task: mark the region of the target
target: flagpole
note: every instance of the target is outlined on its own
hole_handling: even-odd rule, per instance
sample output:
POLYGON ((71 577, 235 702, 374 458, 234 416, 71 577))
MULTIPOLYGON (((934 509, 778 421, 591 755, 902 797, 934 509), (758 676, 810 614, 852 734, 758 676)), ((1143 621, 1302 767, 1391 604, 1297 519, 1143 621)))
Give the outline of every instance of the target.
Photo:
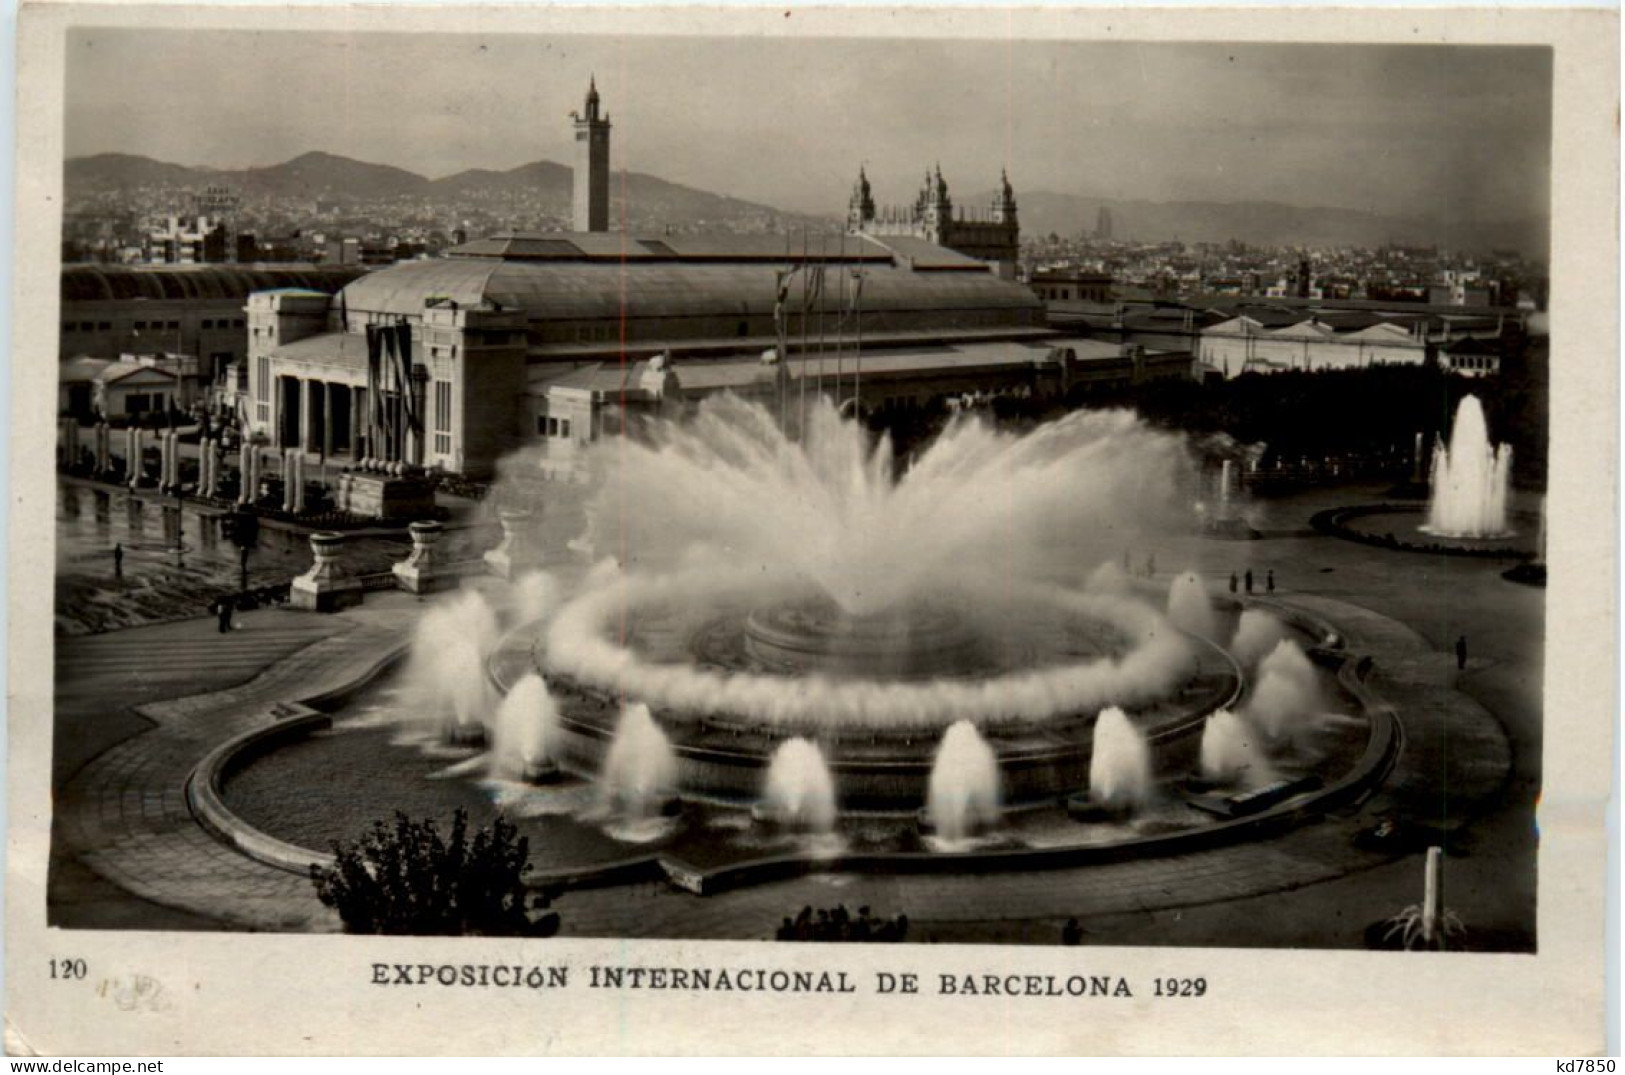
POLYGON ((834 400, 838 413, 842 404, 842 383, 844 375, 843 362, 844 338, 844 327, 846 306, 845 232, 840 237, 840 246, 838 258, 838 298, 836 328, 836 363, 834 400))
POLYGON ((817 394, 821 399, 823 392, 825 345, 826 341, 824 325, 825 295, 824 287, 827 258, 827 232, 821 235, 820 258, 818 265, 818 305, 817 328, 818 339, 817 394))
POLYGON ((798 380, 799 411, 797 439, 804 439, 806 424, 806 392, 807 382, 806 373, 808 346, 808 311, 812 290, 812 276, 808 264, 808 236, 805 224, 803 230, 803 249, 801 263, 801 268, 803 279, 803 289, 801 317, 801 338, 798 380))
POLYGON ((861 413, 861 365, 862 357, 861 300, 864 278, 861 259, 858 268, 854 269, 855 292, 854 296, 855 312, 855 368, 854 391, 854 415, 861 413))

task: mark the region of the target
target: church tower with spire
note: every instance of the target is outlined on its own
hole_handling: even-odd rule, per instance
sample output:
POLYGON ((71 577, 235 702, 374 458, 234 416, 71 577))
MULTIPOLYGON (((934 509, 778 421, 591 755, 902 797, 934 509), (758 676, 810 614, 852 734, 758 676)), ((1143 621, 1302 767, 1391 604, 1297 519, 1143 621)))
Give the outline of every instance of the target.
POLYGON ((611 125, 607 113, 600 114, 600 100, 594 77, 590 82, 582 113, 572 113, 576 144, 573 179, 573 226, 577 232, 603 232, 609 230, 609 154, 611 125))
POLYGON ((848 227, 851 232, 883 236, 911 236, 990 263, 997 274, 1006 279, 1015 279, 1020 247, 1019 224, 1015 194, 1006 172, 1001 172, 1000 186, 986 210, 956 210, 939 163, 933 170, 927 170, 923 185, 912 204, 899 208, 890 207, 877 214, 866 174, 862 168, 849 205, 848 227))
POLYGON ((860 173, 849 202, 848 226, 850 231, 860 232, 875 219, 876 209, 871 190, 864 168, 860 165, 860 173))

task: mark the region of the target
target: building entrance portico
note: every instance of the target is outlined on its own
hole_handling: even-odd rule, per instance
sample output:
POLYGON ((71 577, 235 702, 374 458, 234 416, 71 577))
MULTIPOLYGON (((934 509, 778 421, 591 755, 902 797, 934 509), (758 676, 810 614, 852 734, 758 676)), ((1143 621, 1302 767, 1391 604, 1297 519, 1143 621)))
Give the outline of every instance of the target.
POLYGON ((277 447, 282 448, 297 448, 307 453, 323 457, 350 457, 356 454, 355 415, 365 407, 365 389, 358 385, 285 375, 278 378, 279 413, 277 447))

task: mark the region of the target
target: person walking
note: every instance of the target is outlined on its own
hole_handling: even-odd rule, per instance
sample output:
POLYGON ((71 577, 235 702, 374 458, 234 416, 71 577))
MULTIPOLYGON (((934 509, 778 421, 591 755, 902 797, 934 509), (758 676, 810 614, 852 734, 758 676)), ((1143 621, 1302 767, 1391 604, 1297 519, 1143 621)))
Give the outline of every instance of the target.
POLYGON ((1465 635, 1460 635, 1457 640, 1455 646, 1458 670, 1464 670, 1467 660, 1467 640, 1465 635))
POLYGON ((1234 596, 1238 591, 1238 577, 1236 572, 1232 571, 1229 578, 1229 592, 1234 596))
POLYGON ((1245 592, 1249 595, 1253 594, 1254 586, 1254 578, 1252 570, 1250 568, 1245 571, 1244 582, 1245 592))
POLYGON ((217 618, 218 632, 224 634, 232 630, 232 615, 234 603, 232 599, 222 596, 217 605, 217 618))
POLYGON ((115 578, 122 579, 122 566, 124 558, 124 553, 121 543, 116 543, 112 554, 113 556, 115 578))
POLYGON ((1269 569, 1267 573, 1266 584, 1266 589, 1269 594, 1275 593, 1275 581, 1273 569, 1269 569))

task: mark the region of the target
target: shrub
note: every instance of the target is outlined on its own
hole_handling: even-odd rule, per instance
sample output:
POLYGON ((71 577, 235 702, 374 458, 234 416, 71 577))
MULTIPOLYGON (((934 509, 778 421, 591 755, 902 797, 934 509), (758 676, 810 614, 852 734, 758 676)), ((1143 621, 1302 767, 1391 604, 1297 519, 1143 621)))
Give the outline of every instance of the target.
POLYGON ((470 834, 466 810, 457 810, 449 836, 443 837, 434 819, 416 821, 397 811, 392 824, 379 820, 361 838, 348 845, 334 844, 335 862, 330 868, 312 867, 311 875, 321 902, 339 912, 345 932, 367 934, 430 935, 551 936, 559 928, 558 914, 547 911, 552 894, 533 895, 523 881, 529 869, 527 840, 504 818, 470 834))

